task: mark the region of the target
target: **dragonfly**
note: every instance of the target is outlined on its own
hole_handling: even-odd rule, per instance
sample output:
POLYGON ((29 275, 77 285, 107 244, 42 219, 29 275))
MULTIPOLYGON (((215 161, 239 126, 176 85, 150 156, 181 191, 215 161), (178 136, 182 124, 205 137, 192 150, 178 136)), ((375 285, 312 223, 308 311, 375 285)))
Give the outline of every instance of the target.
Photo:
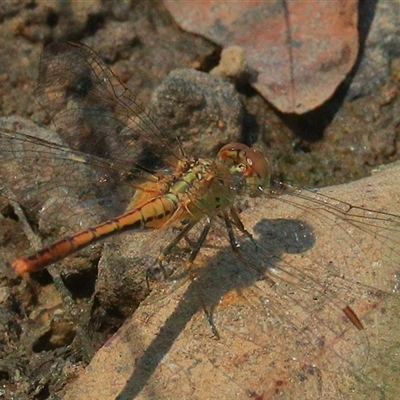
MULTIPOLYGON (((49 113, 57 126, 79 118, 74 111, 82 112, 82 106, 74 110, 74 105, 67 105, 67 112, 62 111, 66 103, 84 100, 86 104, 84 113, 89 113, 91 118, 96 118, 96 114, 107 112, 111 115, 102 118, 114 119, 116 114, 120 121, 114 125, 123 126, 133 122, 141 133, 142 144, 137 144, 133 132, 126 136, 123 142, 110 144, 121 149, 117 163, 103 160, 115 150, 99 151, 97 162, 117 171, 126 179, 146 173, 151 176, 140 157, 154 145, 161 146, 163 152, 170 153, 164 172, 131 186, 138 190, 127 207, 125 214, 66 237, 36 252, 30 256, 13 261, 12 267, 19 274, 38 271, 97 241, 126 230, 160 229, 185 222, 186 226, 174 242, 185 236, 205 214, 210 220, 220 213, 227 225, 235 248, 231 223, 248 236, 233 207, 234 199, 244 189, 252 196, 260 195, 269 180, 269 164, 258 147, 249 148, 241 143, 231 143, 221 149, 216 160, 185 156, 182 148, 176 150, 172 148, 169 140, 151 120, 145 110, 136 105, 133 94, 119 83, 115 84, 116 78, 109 69, 105 68, 92 50, 82 44, 67 43, 48 46, 42 56, 40 80, 36 95, 43 106, 49 113), (68 62, 68 56, 80 61, 67 77, 60 69, 60 62, 68 62), (98 104, 103 96, 113 96, 119 101, 108 105, 109 110, 93 109, 93 104, 98 104), (125 151, 135 149, 129 155, 129 162, 135 171, 123 167, 125 151), (132 118, 138 118, 145 125, 140 127, 132 118), (62 90, 66 92, 64 98, 59 98, 62 90), (134 110, 133 105, 141 110, 134 110), (142 120, 147 115, 147 121, 142 120)), ((45 148, 46 144, 33 137, 4 131, 1 142, 8 151, 6 157, 17 157, 20 145, 45 148)), ((86 140, 69 149, 57 147, 62 156, 76 162, 89 162, 81 150, 87 147, 86 140)), ((91 132, 92 150, 100 147, 102 136, 99 132, 94 140, 91 132)), ((70 144, 79 136, 75 130, 65 140, 70 144)), ((108 180, 108 176, 101 176, 100 180, 108 180)), ((90 162, 94 163, 95 157, 91 157, 90 162)), ((202 247, 200 242, 195 248, 202 247)), ((190 258, 195 259, 195 252, 190 258)))
MULTIPOLYGON (((213 227, 219 233, 222 227, 227 233, 229 244, 243 264, 254 276, 246 281, 251 291, 240 290, 253 311, 258 313, 258 318, 293 307, 311 317, 314 328, 326 332, 318 335, 309 328, 295 328, 302 344, 313 342, 300 351, 308 352, 309 347, 318 348, 317 341, 328 341, 328 337, 341 338, 349 329, 348 320, 363 339, 364 323, 350 304, 353 298, 373 289, 375 284, 371 280, 355 285, 347 277, 310 255, 309 267, 300 270, 247 231, 236 208, 245 194, 260 201, 272 199, 286 201, 289 207, 300 209, 314 229, 331 230, 333 239, 340 238, 341 242, 359 252, 357 264, 365 261, 363 237, 372 237, 389 255, 390 262, 384 266, 389 281, 374 288, 375 297, 391 294, 397 286, 396 269, 393 260, 398 257, 397 246, 399 217, 393 214, 358 207, 317 192, 300 189, 281 183, 269 189, 270 171, 268 160, 260 147, 233 143, 223 146, 215 159, 187 156, 178 139, 166 133, 163 124, 147 110, 130 90, 123 85, 93 50, 82 44, 68 42, 52 44, 46 47, 41 58, 38 86, 34 94, 58 129, 60 137, 50 139, 3 128, 0 133, 0 195, 19 204, 42 220, 47 229, 63 226, 70 234, 12 262, 12 268, 19 274, 38 271, 96 242, 125 231, 172 230, 175 235, 161 251, 156 261, 166 281, 170 278, 163 264, 170 252, 186 239, 192 252, 183 264, 194 282, 201 286, 201 272, 189 272, 213 227), (327 277, 323 284, 314 276, 313 268, 320 268, 327 277), (260 280, 268 285, 275 296, 257 290, 260 280), (326 316, 315 318, 316 312, 326 309, 334 316, 329 323, 326 316), (297 292, 308 293, 305 299, 293 295, 297 292), (197 239, 192 243, 187 237, 194 232, 197 239), (361 232, 361 238, 353 239, 354 231, 361 232)), ((247 328, 224 321, 235 331, 245 330, 248 337, 255 339, 260 328, 250 321, 247 328)), ((212 311, 207 316, 218 322, 218 301, 202 300, 212 311)), ((306 224, 301 224, 291 233, 306 238, 315 235, 305 229, 306 224)), ((368 340, 356 339, 363 346, 368 348, 368 340)), ((207 292, 200 289, 200 297, 207 297, 207 292)), ((220 303, 227 296, 220 294, 220 303)), ((238 280, 239 273, 230 278, 238 280)))

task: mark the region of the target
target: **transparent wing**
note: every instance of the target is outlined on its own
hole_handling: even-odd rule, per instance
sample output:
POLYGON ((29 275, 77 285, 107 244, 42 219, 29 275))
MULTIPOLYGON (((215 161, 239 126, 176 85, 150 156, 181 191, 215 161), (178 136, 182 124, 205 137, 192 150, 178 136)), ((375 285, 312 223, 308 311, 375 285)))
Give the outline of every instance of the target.
POLYGON ((71 43, 58 43, 46 46, 40 61, 39 80, 35 95, 56 126, 60 136, 51 134, 32 125, 27 126, 19 120, 3 120, 0 133, 0 176, 1 180, 0 195, 17 201, 27 209, 39 214, 45 229, 65 227, 69 232, 117 215, 123 212, 133 193, 133 181, 155 180, 151 173, 175 165, 178 159, 173 149, 177 143, 176 139, 163 133, 155 118, 136 99, 134 94, 124 87, 93 51, 84 45, 71 43))
MULTIPOLYGON (((164 301, 138 309, 135 317, 124 328, 122 342, 131 337, 126 346, 133 351, 134 370, 129 376, 132 387, 140 386, 146 371, 150 371, 145 390, 160 390, 163 395, 172 393, 176 380, 187 383, 185 387, 208 390, 210 372, 214 381, 221 382, 219 396, 231 398, 294 398, 355 399, 367 397, 380 398, 397 392, 397 348, 390 343, 399 344, 396 329, 397 315, 390 306, 393 301, 398 304, 398 281, 400 217, 383 211, 372 210, 387 193, 394 203, 398 192, 391 187, 393 181, 381 181, 372 177, 336 191, 313 192, 286 186, 287 195, 275 192, 250 204, 241 215, 243 223, 253 233, 257 247, 249 240, 238 237, 241 247, 236 257, 230 249, 223 224, 217 221, 191 271, 196 278, 164 301), (204 306, 209 312, 221 339, 214 341, 203 311, 204 306), (355 312, 364 328, 359 329, 343 312, 348 306, 355 312), (146 325, 142 339, 146 346, 138 348, 134 332, 142 332, 144 320, 146 325), (353 206, 360 193, 371 209, 353 206), (348 201, 335 200, 338 194, 348 201), (187 374, 188 363, 192 371, 187 374), (165 356, 160 363, 160 354, 165 356)), ((392 208, 389 201, 384 201, 385 206, 392 208)), ((123 357, 116 348, 116 357, 123 357)))
POLYGON ((150 149, 163 159, 174 155, 173 146, 178 144, 175 138, 163 132, 156 119, 137 99, 135 95, 120 82, 93 50, 82 44, 66 42, 49 44, 43 51, 40 62, 38 86, 35 91, 35 95, 38 101, 47 112, 62 136, 67 145, 73 149, 103 157, 116 159, 127 162, 129 166, 140 164, 142 152, 150 149))
MULTIPOLYGON (((62 144, 56 134, 32 125, 23 128, 29 128, 31 135, 24 134, 11 129, 0 129, 0 196, 13 200, 24 206, 26 210, 35 214, 39 213, 41 219, 54 228, 66 227, 70 231, 82 228, 101 219, 117 215, 123 211, 133 193, 133 186, 131 182, 131 177, 133 173, 116 162, 74 150, 62 144)), ((21 120, 6 121, 6 125, 21 128, 21 120)))
MULTIPOLYGON (((392 214, 356 207, 320 193, 286 187, 287 195, 276 195, 275 191, 270 198, 261 199, 242 215, 246 227, 252 227, 257 247, 248 240, 241 241, 241 248, 236 261, 226 245, 222 245, 222 226, 217 226, 210 239, 213 244, 221 243, 221 251, 196 272, 197 277, 191 288, 196 298, 197 292, 212 313, 213 321, 221 337, 218 345, 201 344, 210 361, 236 384, 251 391, 261 388, 271 395, 291 393, 304 380, 312 379, 322 387, 315 395, 337 397, 346 380, 353 379, 357 384, 362 380, 369 381, 364 369, 373 353, 371 346, 375 323, 370 314, 398 291, 400 217, 392 214), (349 308, 357 315, 364 328, 359 328, 345 315, 349 308), (260 381, 260 367, 267 380, 260 381)), ((378 391, 377 382, 371 382, 378 391)), ((193 328, 200 332, 201 326, 193 328)))

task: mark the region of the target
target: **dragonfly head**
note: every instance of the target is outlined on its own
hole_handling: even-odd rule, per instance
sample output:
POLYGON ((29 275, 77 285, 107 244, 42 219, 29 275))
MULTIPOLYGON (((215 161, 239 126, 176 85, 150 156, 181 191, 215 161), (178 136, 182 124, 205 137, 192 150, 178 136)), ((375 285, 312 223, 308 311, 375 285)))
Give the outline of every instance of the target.
POLYGON ((241 143, 231 143, 221 148, 217 156, 218 161, 225 165, 229 169, 232 174, 241 174, 245 179, 246 192, 252 197, 257 197, 263 194, 265 188, 269 186, 270 178, 270 168, 268 159, 265 156, 261 148, 257 146, 252 146, 251 148, 241 143))

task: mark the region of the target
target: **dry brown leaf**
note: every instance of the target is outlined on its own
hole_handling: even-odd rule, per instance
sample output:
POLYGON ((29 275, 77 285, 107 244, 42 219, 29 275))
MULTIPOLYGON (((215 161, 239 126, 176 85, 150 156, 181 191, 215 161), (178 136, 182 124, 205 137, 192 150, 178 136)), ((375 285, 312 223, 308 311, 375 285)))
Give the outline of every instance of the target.
POLYGON ((358 54, 357 7, 357 0, 325 2, 305 1, 274 1, 262 2, 246 1, 232 2, 216 1, 184 2, 177 0, 165 0, 165 5, 183 29, 204 36, 225 48, 234 45, 239 46, 244 49, 246 61, 251 75, 251 84, 270 102, 282 112, 302 114, 323 104, 333 93, 353 67, 358 54))

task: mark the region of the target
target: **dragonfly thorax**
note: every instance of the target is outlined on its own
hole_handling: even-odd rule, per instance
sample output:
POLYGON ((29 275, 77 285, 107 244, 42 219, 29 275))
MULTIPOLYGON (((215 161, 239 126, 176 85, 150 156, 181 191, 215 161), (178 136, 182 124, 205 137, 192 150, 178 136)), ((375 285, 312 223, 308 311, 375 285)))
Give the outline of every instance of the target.
POLYGON ((169 193, 176 198, 189 214, 189 218, 198 220, 206 215, 211 216, 219 213, 231 206, 238 192, 238 187, 243 185, 230 171, 224 164, 210 159, 200 158, 190 158, 181 162, 175 177, 178 178, 173 185, 171 185, 169 193))

